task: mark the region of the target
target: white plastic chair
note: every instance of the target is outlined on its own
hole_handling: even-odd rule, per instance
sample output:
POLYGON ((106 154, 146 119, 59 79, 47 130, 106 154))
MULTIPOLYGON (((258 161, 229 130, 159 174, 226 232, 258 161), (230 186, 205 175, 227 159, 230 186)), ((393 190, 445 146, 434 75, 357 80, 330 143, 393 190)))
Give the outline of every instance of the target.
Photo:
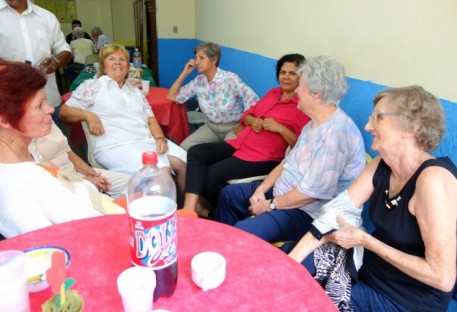
POLYGON ((85 60, 85 64, 93 64, 97 62, 99 62, 99 54, 89 54, 91 55, 87 55, 85 60))
MULTIPOLYGON (((263 180, 269 175, 260 175, 258 176, 254 176, 245 178, 235 179, 233 179, 226 182, 229 184, 248 183, 255 181, 262 180, 263 180)), ((292 147, 288 146, 285 152, 284 156, 285 156, 290 152, 291 148, 292 147)))
POLYGON ((92 134, 90 133, 88 125, 86 121, 81 121, 82 126, 85 136, 87 143, 87 159, 89 163, 93 168, 106 169, 106 168, 96 162, 94 155, 93 142, 92 138, 92 134))

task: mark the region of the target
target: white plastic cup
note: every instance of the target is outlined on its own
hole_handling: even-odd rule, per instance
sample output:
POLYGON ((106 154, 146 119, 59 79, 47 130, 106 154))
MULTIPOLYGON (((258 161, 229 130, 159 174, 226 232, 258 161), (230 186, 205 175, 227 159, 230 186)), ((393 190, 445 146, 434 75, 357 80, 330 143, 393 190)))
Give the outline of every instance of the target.
POLYGON ((224 257, 218 253, 209 251, 200 253, 193 257, 191 261, 191 275, 192 281, 204 291, 211 289, 217 288, 225 279, 226 273, 226 261, 224 257))
POLYGON ((0 312, 12 311, 23 312, 30 312, 29 291, 28 293, 27 278, 25 275, 24 266, 26 259, 24 252, 17 250, 0 251, 0 299, 0 312))
POLYGON ((142 80, 141 82, 141 86, 142 92, 145 96, 149 93, 150 81, 146 80, 142 80))
POLYGON ((117 283, 118 290, 123 302, 123 307, 125 312, 150 312, 153 308, 153 295, 156 285, 156 277, 153 269, 146 267, 138 267, 134 266, 125 270, 118 276, 117 283))

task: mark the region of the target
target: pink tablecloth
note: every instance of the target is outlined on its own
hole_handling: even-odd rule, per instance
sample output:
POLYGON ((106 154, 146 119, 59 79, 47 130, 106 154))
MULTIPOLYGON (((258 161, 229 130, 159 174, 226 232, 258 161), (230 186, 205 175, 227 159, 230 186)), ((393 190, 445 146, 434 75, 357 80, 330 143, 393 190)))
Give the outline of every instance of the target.
MULTIPOLYGON (((150 87, 150 91, 146 97, 152 109, 157 120, 163 129, 165 136, 170 138, 178 145, 190 134, 187 113, 185 105, 181 105, 167 99, 165 99, 169 89, 157 87, 150 87)), ((81 146, 85 139, 81 124, 76 122, 72 127, 70 135, 70 139, 72 144, 77 147, 81 146)), ((71 92, 62 95, 62 101, 63 103, 70 98, 71 92)))
MULTIPOLYGON (((173 296, 169 298, 159 298, 154 304, 154 309, 165 309, 172 311, 337 311, 322 289, 302 266, 291 259, 275 247, 249 234, 232 227, 208 220, 179 216, 178 221, 178 266, 179 274, 177 287, 173 296), (198 253, 210 250, 223 254, 227 261, 227 278, 219 288, 204 292, 191 282, 190 260, 198 253)), ((78 290, 85 300, 85 311, 122 311, 121 299, 117 292, 116 283, 117 276, 130 265, 128 238, 128 220, 126 215, 111 215, 65 223, 28 233, 0 242, 0 250, 11 249, 25 249, 30 247, 46 245, 55 245, 65 247, 71 253, 71 262, 67 272, 68 276, 77 279, 73 289, 78 290)), ((40 311, 40 305, 51 296, 51 289, 47 289, 30 295, 32 311, 40 311)))

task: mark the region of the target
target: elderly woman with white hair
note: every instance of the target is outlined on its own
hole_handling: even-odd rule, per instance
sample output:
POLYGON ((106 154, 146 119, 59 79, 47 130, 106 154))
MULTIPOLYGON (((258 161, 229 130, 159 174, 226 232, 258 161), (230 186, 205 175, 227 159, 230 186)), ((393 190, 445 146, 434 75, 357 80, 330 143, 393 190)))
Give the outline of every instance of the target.
POLYGON ((217 220, 228 224, 232 224, 269 242, 299 240, 308 230, 312 222, 319 214, 322 206, 348 187, 361 172, 365 164, 365 152, 363 140, 360 131, 350 117, 339 108, 339 103, 347 89, 344 67, 337 59, 327 56, 317 56, 309 60, 299 68, 300 82, 296 91, 299 100, 298 108, 312 119, 302 130, 295 146, 286 157, 267 177, 263 182, 231 185, 224 188, 220 194, 216 214, 217 220), (254 214, 256 218, 249 218, 254 214))
POLYGON ((94 39, 96 43, 96 47, 97 51, 100 51, 105 45, 113 43, 112 39, 105 35, 103 33, 102 29, 98 26, 94 26, 91 31, 92 38, 94 39))

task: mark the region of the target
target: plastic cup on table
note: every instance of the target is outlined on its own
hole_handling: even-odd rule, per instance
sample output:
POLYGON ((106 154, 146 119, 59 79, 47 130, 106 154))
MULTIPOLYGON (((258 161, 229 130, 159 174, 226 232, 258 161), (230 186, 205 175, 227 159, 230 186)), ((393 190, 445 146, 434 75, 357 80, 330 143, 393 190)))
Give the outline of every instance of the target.
POLYGON ((153 295, 156 285, 156 276, 152 268, 134 266, 125 270, 118 276, 117 285, 119 293, 122 299, 124 312, 150 312, 153 308, 153 295))
POLYGON ((149 92, 150 81, 146 80, 141 80, 141 85, 142 93, 146 96, 149 92))
POLYGON ((198 254, 192 258, 191 263, 191 277, 193 282, 204 291, 216 288, 225 280, 226 272, 226 259, 220 254, 215 252, 207 251, 198 254))
POLYGON ((17 250, 0 251, 0 299, 0 311, 30 312, 30 307, 28 287, 24 267, 26 259, 24 252, 17 250))

